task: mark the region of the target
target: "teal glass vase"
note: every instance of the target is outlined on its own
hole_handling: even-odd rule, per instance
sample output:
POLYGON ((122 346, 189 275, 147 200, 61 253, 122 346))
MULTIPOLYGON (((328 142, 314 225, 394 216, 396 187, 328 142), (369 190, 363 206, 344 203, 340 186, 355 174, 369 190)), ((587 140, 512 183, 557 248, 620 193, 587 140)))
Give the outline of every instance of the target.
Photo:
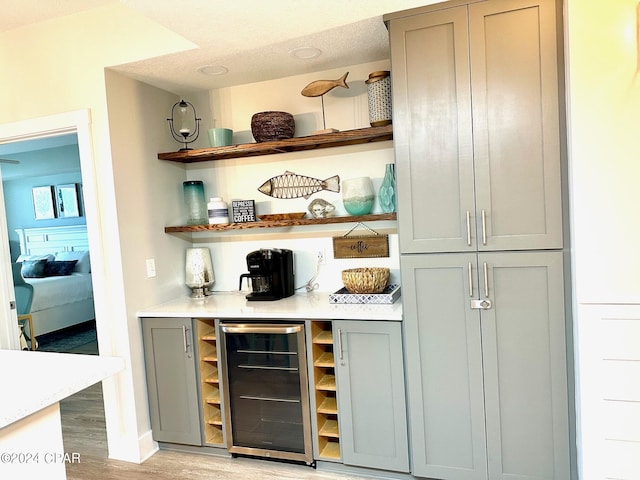
POLYGON ((208 216, 207 205, 205 199, 203 181, 184 181, 183 186, 184 199, 187 209, 187 225, 197 225, 208 224, 208 216))
POLYGON ((378 197, 381 209, 385 213, 395 212, 396 208, 396 192, 395 169, 395 165, 392 163, 386 164, 385 175, 379 190, 378 197))

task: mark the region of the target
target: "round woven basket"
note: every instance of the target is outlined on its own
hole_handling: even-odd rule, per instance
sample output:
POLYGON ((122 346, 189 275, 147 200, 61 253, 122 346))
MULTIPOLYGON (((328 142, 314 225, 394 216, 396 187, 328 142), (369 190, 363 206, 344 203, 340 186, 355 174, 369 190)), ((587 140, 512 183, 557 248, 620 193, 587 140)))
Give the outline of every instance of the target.
POLYGON ((294 137, 295 125, 293 115, 287 112, 273 111, 266 111, 253 114, 251 121, 251 128, 254 139, 258 142, 262 142, 286 139, 294 137))
POLYGON ((371 268, 358 268, 342 270, 342 280, 345 287, 351 294, 376 293, 381 293, 387 287, 389 280, 390 272, 389 268, 369 267, 371 268))

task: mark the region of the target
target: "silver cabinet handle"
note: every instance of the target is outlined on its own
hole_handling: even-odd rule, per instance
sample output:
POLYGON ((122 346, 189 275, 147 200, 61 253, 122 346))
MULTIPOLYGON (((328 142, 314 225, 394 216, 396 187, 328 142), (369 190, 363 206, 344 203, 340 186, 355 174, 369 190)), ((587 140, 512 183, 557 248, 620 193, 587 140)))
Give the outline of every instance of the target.
POLYGON ((338 341, 339 359, 342 360, 343 358, 343 352, 342 337, 342 333, 341 329, 338 329, 338 341))
POLYGON ((467 245, 470 246, 472 245, 471 240, 471 227, 470 212, 468 209, 466 212, 466 217, 467 237, 467 245))
POLYGON ((489 298, 489 290, 488 279, 489 281, 488 274, 488 266, 486 262, 483 263, 484 277, 484 282, 485 298, 489 298))
POLYGON ((481 213, 482 229, 482 240, 483 246, 487 244, 486 223, 486 213, 485 209, 482 209, 481 213))
POLYGON ((188 345, 187 332, 188 330, 186 326, 184 325, 182 326, 183 332, 183 340, 184 352, 187 353, 188 353, 188 345))
POLYGON ((472 262, 469 262, 468 265, 468 270, 469 290, 469 296, 472 297, 473 297, 473 285, 472 266, 472 262))

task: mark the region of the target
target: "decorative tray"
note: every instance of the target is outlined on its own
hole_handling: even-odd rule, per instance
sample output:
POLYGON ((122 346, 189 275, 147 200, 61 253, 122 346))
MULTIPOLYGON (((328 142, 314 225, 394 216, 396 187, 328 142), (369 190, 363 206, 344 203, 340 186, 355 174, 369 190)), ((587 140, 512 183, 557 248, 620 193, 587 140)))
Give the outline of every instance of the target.
POLYGON ((375 294, 351 294, 344 287, 334 293, 329 295, 329 302, 333 304, 393 304, 400 296, 400 284, 389 284, 381 293, 375 294))

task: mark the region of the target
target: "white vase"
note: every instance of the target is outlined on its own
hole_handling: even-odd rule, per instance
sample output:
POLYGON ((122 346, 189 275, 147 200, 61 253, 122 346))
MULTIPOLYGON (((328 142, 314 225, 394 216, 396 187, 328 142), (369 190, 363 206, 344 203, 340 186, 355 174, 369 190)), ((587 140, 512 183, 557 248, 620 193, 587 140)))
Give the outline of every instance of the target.
POLYGON ((343 179, 341 189, 344 208, 350 214, 356 216, 369 214, 373 207, 375 196, 372 182, 369 177, 358 177, 344 180, 343 179))

